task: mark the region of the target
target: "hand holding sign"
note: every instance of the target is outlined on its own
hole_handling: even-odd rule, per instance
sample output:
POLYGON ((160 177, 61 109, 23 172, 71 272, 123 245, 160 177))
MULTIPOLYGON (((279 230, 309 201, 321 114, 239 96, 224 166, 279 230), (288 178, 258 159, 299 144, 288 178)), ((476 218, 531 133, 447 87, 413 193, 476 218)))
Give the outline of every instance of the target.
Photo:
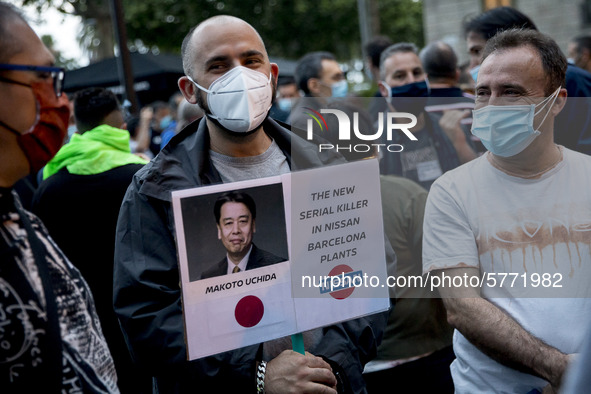
POLYGON ((278 393, 311 393, 328 394, 337 393, 336 388, 337 381, 329 364, 321 358, 308 353, 304 356, 291 350, 285 350, 267 364, 267 370, 265 378, 265 392, 269 394, 278 393))

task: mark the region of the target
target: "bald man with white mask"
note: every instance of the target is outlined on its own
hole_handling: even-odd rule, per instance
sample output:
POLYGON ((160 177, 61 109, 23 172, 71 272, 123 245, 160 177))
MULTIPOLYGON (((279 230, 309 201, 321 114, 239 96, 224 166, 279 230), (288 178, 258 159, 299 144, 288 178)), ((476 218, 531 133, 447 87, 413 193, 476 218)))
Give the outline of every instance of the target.
POLYGON ((200 105, 206 117, 191 124, 174 137, 155 159, 136 174, 123 203, 118 224, 115 258, 115 307, 135 359, 153 375, 160 393, 224 392, 313 393, 361 392, 365 390, 362 375, 363 365, 374 355, 386 321, 386 316, 382 314, 327 327, 310 336, 306 347, 312 354, 301 355, 290 350, 276 351, 266 359, 263 343, 188 362, 186 357, 178 272, 170 195, 171 191, 224 182, 231 182, 281 174, 299 169, 316 167, 343 159, 333 153, 319 154, 308 142, 297 137, 268 117, 279 71, 276 64, 270 63, 264 44, 255 29, 243 20, 229 16, 217 16, 202 22, 187 35, 181 48, 185 75, 179 79, 179 87, 187 102, 200 105))

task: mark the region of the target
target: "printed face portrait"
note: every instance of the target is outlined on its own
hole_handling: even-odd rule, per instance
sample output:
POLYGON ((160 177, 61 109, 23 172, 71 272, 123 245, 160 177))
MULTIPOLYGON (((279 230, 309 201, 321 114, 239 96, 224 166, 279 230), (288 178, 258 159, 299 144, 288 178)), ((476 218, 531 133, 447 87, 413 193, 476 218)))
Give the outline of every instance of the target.
POLYGON ((243 269, 250 270, 286 261, 289 257, 283 187, 282 183, 273 183, 259 184, 256 180, 256 185, 239 190, 231 189, 232 185, 222 184, 216 185, 211 188, 197 188, 194 195, 181 198, 182 225, 185 241, 179 244, 179 255, 183 254, 182 248, 186 250, 190 282, 228 274, 229 263, 237 265, 245 258, 247 253, 252 251, 243 269))
POLYGON ((255 223, 251 213, 245 204, 237 202, 227 202, 221 206, 220 220, 217 224, 218 230, 218 237, 222 242, 228 253, 232 259, 242 259, 248 251, 252 242, 253 234, 256 232, 255 223))

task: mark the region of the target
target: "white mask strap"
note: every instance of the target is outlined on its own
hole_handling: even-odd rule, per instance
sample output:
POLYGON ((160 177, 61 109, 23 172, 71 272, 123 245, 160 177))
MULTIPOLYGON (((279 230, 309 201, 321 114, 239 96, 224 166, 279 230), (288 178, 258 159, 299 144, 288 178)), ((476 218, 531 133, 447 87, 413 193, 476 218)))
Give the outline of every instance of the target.
POLYGON ((211 93, 211 91, 207 89, 206 89, 195 82, 190 76, 186 76, 193 84, 201 90, 206 92, 207 93, 211 93))
POLYGON ((547 105, 550 101, 551 99, 552 103, 550 105, 550 109, 549 109, 540 123, 541 124, 537 127, 539 128, 541 127, 549 113, 551 108, 554 104, 559 94, 562 87, 560 86, 553 94, 544 100, 539 104, 537 105, 542 105, 542 107, 537 111, 536 111, 534 115, 536 115, 540 113, 547 105))
POLYGON ((379 84, 383 86, 383 87, 387 89, 388 94, 387 98, 391 98, 392 96, 391 91, 391 87, 384 81, 380 81, 379 84))
MULTIPOLYGON (((187 75, 186 77, 197 87, 201 90, 207 93, 214 94, 216 93, 211 91, 205 88, 196 83, 191 77, 187 75)), ((268 79, 268 83, 270 83, 273 74, 271 72, 268 79)))

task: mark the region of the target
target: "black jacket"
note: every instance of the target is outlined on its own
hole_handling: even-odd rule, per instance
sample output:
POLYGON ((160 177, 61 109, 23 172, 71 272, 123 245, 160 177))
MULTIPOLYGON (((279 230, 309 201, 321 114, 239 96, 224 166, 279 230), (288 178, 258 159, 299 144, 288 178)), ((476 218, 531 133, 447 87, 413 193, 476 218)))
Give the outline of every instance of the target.
MULTIPOLYGON (((246 266, 246 270, 249 270, 266 266, 285 261, 286 259, 275 255, 267 251, 263 250, 252 244, 252 249, 246 266)), ((227 274, 228 261, 226 256, 216 264, 205 271, 201 276, 202 279, 210 278, 225 275, 227 274)))
MULTIPOLYGON (((191 124, 169 142, 160 154, 135 175, 122 204, 117 228, 114 279, 114 306, 129 345, 138 363, 155 376, 159 393, 255 392, 255 364, 260 355, 260 345, 255 345, 197 360, 187 361, 182 312, 171 197, 172 191, 221 182, 220 176, 209 158, 209 133, 204 119, 191 124)), ((387 319, 387 314, 382 313, 323 328, 323 338, 315 348, 307 349, 313 354, 325 357, 340 366, 348 378, 353 392, 365 392, 362 372, 364 364, 375 356, 387 319)), ((295 136, 269 118, 263 125, 266 133, 275 140, 289 161, 292 171, 341 162, 341 158, 333 153, 318 153, 316 146, 295 136)))
POLYGON ((40 187, 36 190, 33 201, 33 210, 43 221, 52 237, 74 265, 79 269, 91 289, 102 328, 117 369, 119 387, 123 393, 147 393, 151 388, 151 380, 135 368, 130 357, 113 308, 112 296, 114 241, 118 213, 127 188, 136 172, 142 168, 143 164, 127 164, 98 174, 88 175, 71 174, 65 167, 41 183, 40 187))

